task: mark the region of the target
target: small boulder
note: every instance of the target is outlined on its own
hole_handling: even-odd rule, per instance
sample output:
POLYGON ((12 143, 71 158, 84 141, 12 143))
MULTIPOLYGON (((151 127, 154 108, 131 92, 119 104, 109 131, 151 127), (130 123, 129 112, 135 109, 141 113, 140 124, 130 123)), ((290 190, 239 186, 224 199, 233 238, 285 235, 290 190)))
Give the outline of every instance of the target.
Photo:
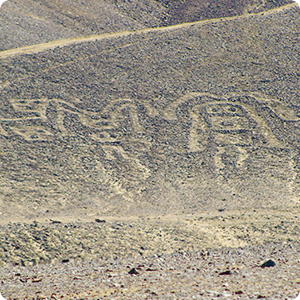
POLYGON ((127 273, 131 275, 136 275, 140 273, 134 268, 133 268, 127 273))
POLYGON ((261 268, 269 267, 273 267, 277 264, 272 260, 269 260, 265 262, 261 265, 261 268))
POLYGON ((233 273, 229 270, 225 271, 222 272, 218 274, 220 275, 230 275, 233 273))
POLYGON ((95 219, 96 222, 99 223, 105 223, 107 221, 99 219, 95 219))

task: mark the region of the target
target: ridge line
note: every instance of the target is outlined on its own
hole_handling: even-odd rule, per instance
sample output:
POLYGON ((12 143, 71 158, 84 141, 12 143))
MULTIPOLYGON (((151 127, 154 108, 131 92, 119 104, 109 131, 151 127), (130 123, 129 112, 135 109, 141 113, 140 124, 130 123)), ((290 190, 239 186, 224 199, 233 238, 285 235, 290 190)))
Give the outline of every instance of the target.
POLYGON ((298 3, 294 2, 270 10, 257 13, 252 13, 235 16, 216 18, 192 22, 182 23, 163 27, 159 27, 147 28, 134 31, 125 31, 110 33, 99 34, 95 35, 64 39, 56 40, 44 43, 30 45, 12 49, 6 50, 0 52, 0 59, 4 59, 12 56, 26 54, 32 54, 53 49, 57 47, 64 47, 69 45, 95 41, 99 40, 110 39, 129 36, 132 35, 139 35, 145 33, 165 32, 174 30, 178 29, 191 27, 197 25, 201 26, 202 25, 216 22, 220 22, 234 20, 243 18, 247 18, 252 16, 263 15, 268 15, 275 12, 279 12, 294 7, 298 7, 298 3))

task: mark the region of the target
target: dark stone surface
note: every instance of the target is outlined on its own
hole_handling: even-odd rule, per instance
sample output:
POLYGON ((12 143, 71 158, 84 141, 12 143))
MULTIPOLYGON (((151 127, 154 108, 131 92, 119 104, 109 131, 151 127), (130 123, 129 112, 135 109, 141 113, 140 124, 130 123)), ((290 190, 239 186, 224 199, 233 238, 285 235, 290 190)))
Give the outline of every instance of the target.
POLYGON ((272 260, 269 260, 265 262, 260 266, 263 268, 269 267, 273 267, 277 264, 272 260))

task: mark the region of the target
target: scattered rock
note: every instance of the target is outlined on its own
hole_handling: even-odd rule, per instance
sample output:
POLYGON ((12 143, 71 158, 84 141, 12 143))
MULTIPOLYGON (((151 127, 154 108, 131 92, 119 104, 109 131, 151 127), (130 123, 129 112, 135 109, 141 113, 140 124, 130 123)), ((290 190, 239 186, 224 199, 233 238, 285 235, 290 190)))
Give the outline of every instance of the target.
POLYGON ((51 220, 50 218, 51 224, 61 224, 62 222, 58 220, 51 220))
POLYGON ((148 289, 144 291, 146 292, 144 293, 150 293, 151 295, 158 296, 156 293, 148 289))
POLYGON ((105 223, 107 221, 99 219, 95 219, 96 222, 99 223, 105 223))
POLYGON ((133 275, 135 274, 136 275, 140 273, 134 268, 133 268, 127 273, 133 275))
POLYGON ((157 269, 153 269, 150 268, 146 269, 146 271, 157 271, 157 269))
POLYGON ((69 259, 64 259, 63 258, 62 263, 68 263, 69 261, 69 259))
POLYGON ((238 291, 234 292, 236 295, 244 294, 243 293, 243 291, 238 291))
POLYGON ((269 267, 274 267, 276 264, 273 260, 269 260, 267 261, 261 265, 262 268, 269 267))
POLYGON ((267 297, 260 295, 258 295, 257 299, 262 299, 267 297))
POLYGON ((233 273, 229 270, 219 273, 219 275, 230 275, 233 273))

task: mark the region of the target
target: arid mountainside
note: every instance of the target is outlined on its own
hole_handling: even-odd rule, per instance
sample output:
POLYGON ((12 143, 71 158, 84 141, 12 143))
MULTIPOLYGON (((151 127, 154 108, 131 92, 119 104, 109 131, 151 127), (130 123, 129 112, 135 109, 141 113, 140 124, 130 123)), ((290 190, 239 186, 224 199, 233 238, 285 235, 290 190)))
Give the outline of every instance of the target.
POLYGON ((39 52, 41 45, 36 47, 35 53, 21 55, 2 52, 0 77, 1 89, 1 202, 3 214, 37 215, 78 209, 99 210, 103 213, 154 212, 190 212, 214 209, 233 209, 245 207, 270 207, 299 205, 300 162, 299 158, 300 118, 299 93, 299 6, 291 4, 267 13, 194 23, 156 30, 143 30, 118 36, 100 35, 93 40, 39 52))
POLYGON ((97 1, 93 0, 77 1, 62 0, 58 1, 50 0, 38 1, 34 0, 7 1, 1 6, 0 13, 0 50, 3 50, 65 38, 69 38, 88 35, 139 29, 160 26, 164 26, 186 22, 196 21, 218 17, 222 17, 238 15, 250 12, 258 12, 274 8, 292 2, 291 0, 261 1, 263 0, 244 0, 234 1, 230 0, 214 1, 209 2, 201 0, 196 1, 138 0, 103 0, 97 1))
POLYGON ((219 18, 231 16, 241 15, 247 13, 255 13, 272 9, 283 5, 288 3, 292 3, 294 1, 286 0, 267 1, 253 0, 224 0, 216 1, 194 0, 156 0, 166 6, 168 14, 167 23, 168 25, 175 24, 185 22, 190 22, 214 18, 219 18))
POLYGON ((0 292, 7 299, 229 299, 294 299, 300 292, 299 252, 300 178, 300 42, 300 9, 298 5, 284 1, 156 1, 152 0, 102 1, 9 1, 0 9, 0 292))

